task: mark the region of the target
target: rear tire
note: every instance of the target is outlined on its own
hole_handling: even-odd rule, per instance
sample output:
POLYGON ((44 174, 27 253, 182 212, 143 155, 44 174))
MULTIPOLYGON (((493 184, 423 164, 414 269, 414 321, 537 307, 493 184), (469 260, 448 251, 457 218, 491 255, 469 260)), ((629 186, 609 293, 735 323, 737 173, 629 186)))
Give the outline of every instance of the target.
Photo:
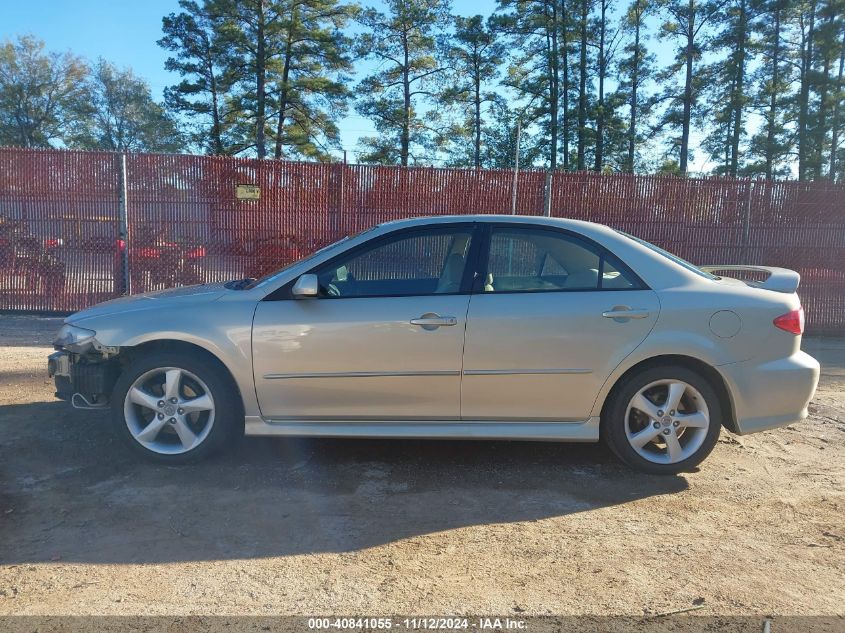
POLYGON ((704 460, 714 447, 719 436, 723 415, 719 399, 716 392, 708 381, 696 372, 682 365, 666 365, 648 368, 633 374, 616 386, 603 413, 601 425, 601 437, 611 449, 624 463, 641 472, 652 474, 674 474, 692 469, 704 460))
POLYGON ((230 375, 218 361, 198 352, 157 351, 132 360, 117 379, 111 398, 112 419, 115 430, 134 452, 148 459, 169 464, 187 463, 208 457, 220 451, 236 438, 242 423, 242 407, 237 389, 230 375))

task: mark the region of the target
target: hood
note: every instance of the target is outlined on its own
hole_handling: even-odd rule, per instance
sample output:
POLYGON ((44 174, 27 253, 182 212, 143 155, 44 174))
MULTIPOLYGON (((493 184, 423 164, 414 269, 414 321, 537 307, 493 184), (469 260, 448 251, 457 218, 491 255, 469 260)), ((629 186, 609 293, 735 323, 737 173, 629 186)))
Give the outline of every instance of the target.
POLYGON ((65 319, 65 323, 73 323, 90 318, 114 315, 129 312, 166 307, 177 306, 181 304, 204 303, 214 301, 228 291, 222 283, 216 283, 174 288, 135 295, 125 296, 103 302, 75 313, 65 319))

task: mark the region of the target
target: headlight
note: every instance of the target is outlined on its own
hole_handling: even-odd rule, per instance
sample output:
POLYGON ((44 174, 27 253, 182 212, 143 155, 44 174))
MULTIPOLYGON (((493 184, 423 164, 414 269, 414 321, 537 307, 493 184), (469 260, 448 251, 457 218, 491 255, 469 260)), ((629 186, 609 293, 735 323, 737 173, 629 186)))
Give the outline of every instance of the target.
POLYGON ((72 349, 89 342, 93 340, 97 332, 68 324, 63 324, 52 344, 56 346, 72 349))

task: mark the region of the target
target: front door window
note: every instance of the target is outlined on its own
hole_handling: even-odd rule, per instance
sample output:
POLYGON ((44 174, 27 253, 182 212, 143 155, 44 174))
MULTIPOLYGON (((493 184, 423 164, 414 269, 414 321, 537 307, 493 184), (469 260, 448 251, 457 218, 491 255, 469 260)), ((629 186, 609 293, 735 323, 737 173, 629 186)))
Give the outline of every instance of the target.
POLYGON ((342 257, 316 270, 320 285, 320 296, 326 298, 423 296, 427 295, 456 294, 462 291, 462 284, 471 242, 471 228, 445 228, 425 231, 406 232, 346 257, 342 257))

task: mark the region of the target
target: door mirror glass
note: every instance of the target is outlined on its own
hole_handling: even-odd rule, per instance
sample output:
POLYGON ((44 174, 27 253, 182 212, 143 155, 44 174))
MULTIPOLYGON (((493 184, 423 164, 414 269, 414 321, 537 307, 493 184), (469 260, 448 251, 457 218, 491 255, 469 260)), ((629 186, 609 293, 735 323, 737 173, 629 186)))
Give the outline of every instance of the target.
POLYGON ((313 274, 304 274, 298 278, 292 289, 292 295, 296 298, 300 298, 317 297, 319 290, 319 284, 317 275, 313 274))

